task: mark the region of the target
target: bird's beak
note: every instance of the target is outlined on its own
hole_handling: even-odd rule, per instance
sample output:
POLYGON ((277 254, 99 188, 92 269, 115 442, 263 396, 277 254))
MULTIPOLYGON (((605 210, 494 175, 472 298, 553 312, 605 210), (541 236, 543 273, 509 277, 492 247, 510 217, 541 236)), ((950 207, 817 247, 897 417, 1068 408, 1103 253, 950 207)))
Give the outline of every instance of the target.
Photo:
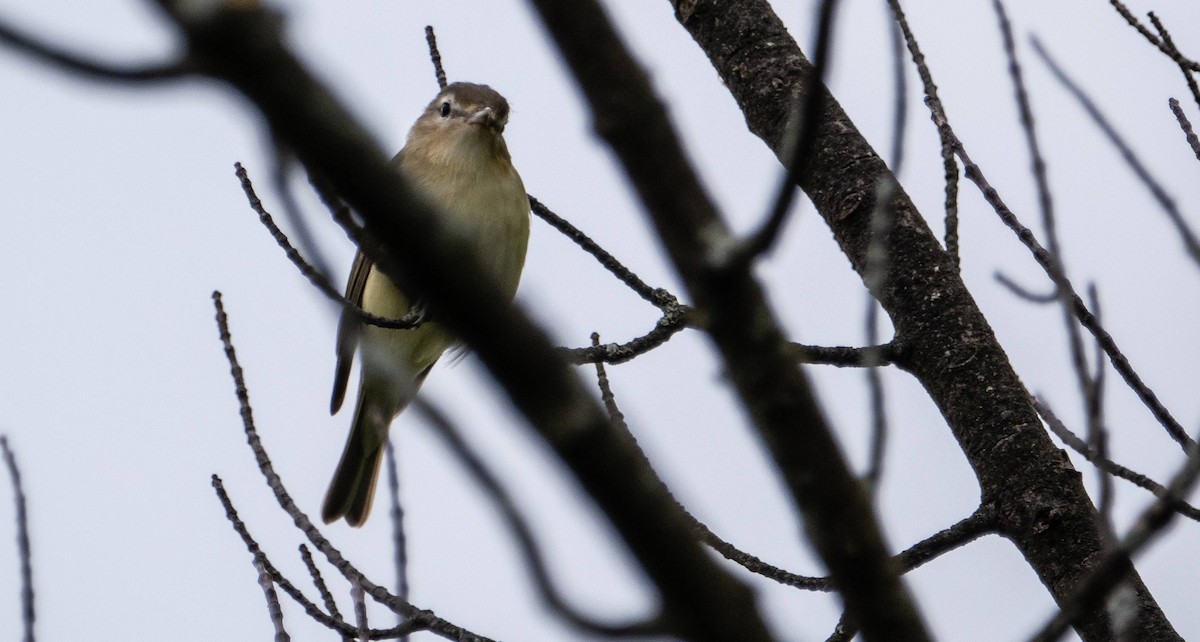
POLYGON ((467 117, 467 124, 480 125, 493 129, 497 129, 498 123, 493 110, 491 107, 485 107, 467 117))

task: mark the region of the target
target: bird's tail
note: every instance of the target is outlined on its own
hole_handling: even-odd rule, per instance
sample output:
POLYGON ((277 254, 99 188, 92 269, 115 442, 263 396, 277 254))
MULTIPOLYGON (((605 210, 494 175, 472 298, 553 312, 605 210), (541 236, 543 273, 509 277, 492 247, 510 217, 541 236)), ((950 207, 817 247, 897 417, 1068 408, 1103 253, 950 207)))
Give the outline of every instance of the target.
POLYGON ((323 503, 322 518, 328 524, 344 517, 350 526, 358 527, 364 524, 370 512, 383 456, 389 426, 394 414, 364 401, 360 396, 350 433, 342 455, 323 503))

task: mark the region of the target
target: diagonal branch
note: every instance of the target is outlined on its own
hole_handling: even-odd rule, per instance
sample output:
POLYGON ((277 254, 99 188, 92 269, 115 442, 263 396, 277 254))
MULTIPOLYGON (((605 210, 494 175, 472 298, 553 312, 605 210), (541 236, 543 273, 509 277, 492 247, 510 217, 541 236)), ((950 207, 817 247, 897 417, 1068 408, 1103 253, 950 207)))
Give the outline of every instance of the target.
MULTIPOLYGON (((1066 599, 1106 545, 1094 508, 1076 471, 1063 464, 1061 455, 1041 425, 1026 392, 986 320, 957 273, 953 259, 946 254, 907 195, 898 189, 893 204, 897 222, 889 239, 892 265, 887 282, 877 295, 905 347, 905 368, 921 382, 941 411, 979 480, 984 503, 994 507, 997 531, 1012 541, 1057 601, 1066 599)), ((813 69, 766 0, 700 0, 688 3, 689 12, 676 11, 678 19, 709 58, 744 113, 750 129, 780 156, 787 109, 797 92, 812 91, 813 69)), ((856 271, 862 276, 867 264, 869 217, 877 184, 895 178, 835 101, 830 100, 822 117, 812 172, 801 182, 856 271)), ((1139 634, 1143 639, 1179 639, 1137 575, 1132 578, 1142 615, 1139 634)), ((1072 622, 1085 640, 1107 639, 1110 626, 1104 609, 1090 609, 1072 622)))

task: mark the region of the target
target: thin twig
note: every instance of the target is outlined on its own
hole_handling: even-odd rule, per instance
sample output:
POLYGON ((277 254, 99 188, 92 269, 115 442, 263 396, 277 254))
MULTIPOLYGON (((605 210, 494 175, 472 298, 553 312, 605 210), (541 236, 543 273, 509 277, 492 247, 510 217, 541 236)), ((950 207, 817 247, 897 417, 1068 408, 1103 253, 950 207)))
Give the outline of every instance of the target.
POLYGON ((309 599, 275 567, 248 530, 245 524, 240 518, 221 480, 217 475, 212 475, 211 483, 231 525, 248 549, 256 566, 266 572, 275 584, 281 588, 304 609, 307 615, 319 623, 345 634, 353 631, 334 610, 332 615, 327 615, 309 599))
POLYGON ((1171 109, 1174 114, 1187 141, 1196 156, 1200 161, 1200 139, 1195 132, 1190 122, 1186 116, 1179 103, 1175 98, 1170 98, 1168 102, 1171 109))
MULTIPOLYGON (((628 425, 616 402, 616 399, 603 362, 596 362, 595 367, 598 387, 601 393, 601 400, 607 410, 610 420, 618 430, 628 431, 628 425)), ((593 332, 591 338, 593 348, 600 346, 600 334, 593 332)))
POLYGON ((359 642, 367 642, 370 638, 370 630, 368 625, 366 604, 364 591, 361 583, 351 579, 351 596, 359 642))
POLYGON ((246 170, 241 163, 235 163, 235 172, 247 197, 250 207, 258 214, 260 222, 265 226, 277 243, 285 252, 286 256, 317 289, 345 309, 353 311, 364 323, 384 328, 395 329, 412 329, 418 327, 423 319, 420 310, 413 310, 400 319, 381 317, 368 312, 346 299, 330 281, 323 271, 310 264, 291 243, 289 239, 275 223, 273 218, 265 209, 255 190, 246 170))
POLYGON ((282 204, 284 213, 295 233, 298 244, 317 274, 331 274, 330 262, 326 260, 295 197, 289 178, 293 167, 296 163, 294 158, 282 143, 276 142, 271 174, 271 182, 282 204))
POLYGON ((1194 71, 1188 67, 1188 61, 1177 48, 1169 32, 1154 12, 1149 12, 1149 18, 1162 38, 1162 42, 1169 55, 1179 68, 1183 76, 1195 103, 1200 107, 1200 88, 1194 76, 1194 71))
POLYGON ((642 298, 657 307, 663 315, 649 333, 623 344, 609 344, 587 348, 561 348, 566 359, 575 364, 604 362, 614 364, 628 361, 663 344, 678 332, 688 327, 687 307, 682 305, 673 294, 662 288, 653 288, 582 231, 530 195, 529 199, 532 212, 596 259, 605 269, 642 298))
POLYGON ((836 14, 837 0, 822 0, 817 9, 816 32, 813 58, 813 79, 806 96, 794 96, 795 105, 791 118, 792 132, 782 148, 789 151, 785 174, 768 217, 759 229, 743 242, 732 257, 735 263, 748 262, 769 251, 777 240, 791 210, 800 177, 807 171, 811 156, 810 151, 816 139, 820 113, 826 93, 823 80, 829 66, 831 46, 834 33, 833 22, 836 14))
POLYGON ((9 445, 5 435, 0 435, 0 448, 12 485, 16 516, 17 546, 20 568, 20 584, 21 616, 24 642, 35 642, 34 626, 36 619, 32 567, 31 542, 29 536, 27 506, 19 469, 13 452, 9 445))
MULTIPOLYGON (((1141 24, 1128 8, 1119 0, 1110 0, 1110 3, 1125 20, 1131 26, 1137 30, 1147 41, 1169 57, 1174 57, 1172 53, 1167 47, 1165 43, 1154 35, 1148 28, 1141 24)), ((1200 63, 1185 59, 1182 64, 1195 71, 1200 71, 1200 63)))
POLYGON ((1087 361, 1083 337, 1075 318, 1071 303, 1071 293, 1062 286, 1067 280, 1066 260, 1059 239, 1053 200, 1049 184, 1045 159, 1041 151, 1032 109, 1018 57, 1011 23, 1005 10, 1002 0, 992 0, 1002 36, 1004 53, 1007 60, 1022 129, 1030 159, 1049 254, 1058 269, 1053 274, 1062 276, 1062 280, 1055 280, 1056 292, 1068 341, 1068 351, 1089 423, 1088 430, 1089 435, 1099 431, 1099 427, 1091 423, 1095 417, 1090 411, 1100 404, 1087 361))
POLYGON ((577 365, 592 363, 620 364, 628 361, 665 343, 677 333, 689 327, 687 308, 679 305, 673 308, 666 308, 663 315, 652 330, 646 334, 622 344, 611 343, 583 348, 563 348, 559 349, 567 361, 577 365))
POLYGON ((1187 253, 1194 263, 1200 266, 1200 241, 1190 227, 1173 199, 1158 182, 1091 99, 1066 73, 1050 55, 1037 39, 1033 38, 1032 42, 1035 51, 1047 66, 1055 78, 1080 104, 1117 150, 1138 179, 1143 183, 1174 225, 1187 253))
MULTIPOLYGON (((342 622, 343 618, 335 600, 314 560, 308 547, 303 544, 299 544, 299 551, 302 559, 314 583, 331 618, 336 621, 342 622)), ((353 637, 347 632, 341 632, 343 642, 348 642, 353 637)))
MULTIPOLYGON (((741 566, 747 570, 782 584, 806 590, 828 591, 833 589, 828 578, 819 578, 797 575, 767 563, 755 556, 743 551, 715 534, 702 522, 687 510, 677 499, 676 504, 691 524, 691 528, 700 540, 727 559, 741 566)), ((601 399, 608 412, 612 428, 634 446, 647 466, 651 465, 648 458, 638 444, 617 404, 604 364, 597 361, 595 365, 598 388, 601 393, 601 399)), ((598 333, 594 333, 590 336, 594 347, 599 345, 600 337, 598 333)), ((670 494, 670 489, 663 484, 663 490, 670 494)))
POLYGON ((666 299, 676 298, 664 289, 651 287, 587 235, 553 211, 530 194, 529 199, 532 212, 549 224, 593 257, 607 270, 628 287, 651 304, 661 307, 666 299))
MULTIPOLYGON (((989 510, 981 508, 970 516, 947 528, 924 539, 892 558, 905 573, 925 564, 948 552, 995 531, 995 519, 989 510)), ((830 578, 800 575, 779 568, 743 551, 715 534, 704 524, 689 513, 689 517, 694 523, 694 527, 703 541, 724 557, 751 572, 788 586, 811 591, 829 592, 835 589, 830 578)))
POLYGON ((457 428, 441 410, 423 397, 418 397, 412 405, 444 441, 499 511, 522 553, 543 602, 561 617, 577 628, 590 633, 611 637, 666 632, 658 618, 616 625, 603 623, 580 612, 570 605, 555 587, 542 552, 530 527, 506 489, 467 443, 457 428))
POLYGON ((447 76, 443 67, 442 58, 438 49, 436 37, 433 26, 426 25, 425 29, 425 33, 431 61, 434 67, 435 75, 439 88, 444 90, 447 85, 447 76))
POLYGON ((1142 24, 1124 4, 1119 0, 1110 0, 1110 3, 1119 14, 1125 19, 1127 23, 1141 34, 1146 40, 1167 54, 1162 42, 1142 24))
MULTIPOLYGON (((880 308, 875 298, 883 289, 890 269, 889 242, 896 215, 891 203, 898 187, 894 179, 886 179, 877 186, 875 203, 870 216, 870 229, 864 278, 868 290, 865 329, 867 346, 878 344, 880 308)), ((882 360, 878 348, 867 348, 864 352, 867 368, 866 373, 871 405, 871 426, 870 453, 864 481, 871 492, 877 492, 882 475, 887 441, 887 422, 885 393, 882 375, 879 370, 882 360)), ((907 116, 907 87, 903 55, 904 43, 898 25, 893 24, 891 31, 893 49, 895 97, 893 112, 893 144, 889 161, 893 176, 898 176, 902 169, 907 116)))
POLYGON ((996 532, 996 518, 988 506, 981 506, 973 514, 951 526, 928 537, 910 547, 896 556, 898 563, 905 572, 911 571, 948 552, 965 545, 979 538, 996 532))
MULTIPOLYGON (((404 523, 404 512, 400 498, 398 465, 392 440, 388 439, 386 443, 386 460, 388 493, 390 506, 389 515, 391 519, 392 531, 393 557, 394 570, 396 574, 396 596, 407 602, 409 594, 408 574, 407 541, 404 523)), ((398 614, 400 624, 404 622, 403 616, 398 614)), ((407 642, 407 636, 401 638, 400 642, 407 642)))
POLYGON ((944 244, 956 270, 960 267, 960 254, 958 228, 958 182, 959 172, 954 151, 953 137, 944 107, 937 93, 937 88, 927 64, 898 0, 887 0, 921 79, 925 96, 925 102, 931 113, 931 118, 938 130, 944 169, 945 193, 944 207, 945 217, 944 227, 945 233, 944 244))
MULTIPOLYGON (((1117 463, 1101 454, 1066 426, 1043 399, 1034 397, 1034 406, 1052 432, 1068 446, 1098 468, 1109 474, 1120 478, 1151 492, 1155 496, 1161 498, 1166 496, 1167 490, 1164 486, 1145 476, 1117 463)), ((1181 501, 1177 506, 1177 510, 1184 516, 1196 521, 1200 521, 1200 509, 1181 501)))
POLYGON ((290 638, 284 625, 282 609, 271 576, 258 558, 253 560, 253 564, 258 573, 258 582, 264 594, 267 604, 269 616, 275 630, 274 642, 290 642, 290 638))
MULTIPOLYGON (((867 348, 864 353, 871 411, 871 427, 870 450, 868 464, 864 477, 864 482, 873 493, 877 493, 882 476, 887 443, 887 429, 886 398, 881 370, 882 360, 877 350, 867 348)), ((869 297, 866 324, 868 344, 876 343, 878 336, 878 323, 879 309, 874 299, 869 297)))
POLYGON ((1060 605, 1060 612, 1033 637, 1034 642, 1051 642, 1059 639, 1077 617, 1100 604, 1119 583, 1134 569, 1132 558, 1146 547, 1178 515, 1183 500, 1191 490, 1200 474, 1200 448, 1194 440, 1186 449, 1186 461, 1167 487, 1164 495, 1153 502, 1142 514, 1118 546, 1109 552, 1092 567, 1071 596, 1060 605))
POLYGON ((1035 292, 1018 283, 1013 279, 1000 271, 996 271, 993 276, 996 281, 1017 297, 1036 304, 1050 304, 1059 301, 1059 295, 1057 290, 1053 290, 1047 293, 1041 293, 1035 292))
MULTIPOLYGON (((316 549, 324 555, 329 563, 350 582, 358 582, 374 600, 407 618, 406 625, 386 631, 414 630, 428 630, 444 638, 456 640, 487 641, 483 637, 468 631, 392 595, 383 587, 372 582, 347 560, 320 532, 304 512, 300 510, 275 471, 257 433, 242 369, 237 360, 220 292, 214 291, 213 296, 220 339, 228 360, 247 440, 263 475, 281 507, 292 519, 297 528, 302 531, 316 549)), ((285 587, 278 576, 275 580, 281 587, 285 587)))
POLYGON ((1033 233, 1012 212, 983 173, 982 168, 972 160, 960 139, 948 128, 958 156, 964 164, 965 176, 975 184, 1003 223, 1013 231, 1021 243, 1025 245, 1039 265, 1061 289, 1066 288, 1071 294, 1071 303, 1075 315, 1103 347, 1114 368, 1169 434, 1183 447, 1192 441, 1179 423, 1157 397, 1154 391, 1144 382, 1117 345, 1111 335, 1096 319, 1065 276, 1056 273, 1058 268, 1055 262, 1033 233))
MULTIPOLYGON (((1095 371, 1090 377, 1085 373, 1080 376, 1091 381, 1091 398, 1086 408, 1088 436, 1088 443, 1101 459, 1109 459, 1108 444, 1108 432, 1104 417, 1105 397, 1105 378, 1106 366, 1102 347, 1097 343, 1095 347, 1095 371)), ((1098 468, 1099 497, 1096 508, 1110 532, 1115 532, 1112 521, 1113 499, 1113 480, 1110 474, 1098 468)), ((1102 319, 1102 310, 1096 285, 1091 282, 1088 289, 1089 302, 1097 319, 1102 319)))

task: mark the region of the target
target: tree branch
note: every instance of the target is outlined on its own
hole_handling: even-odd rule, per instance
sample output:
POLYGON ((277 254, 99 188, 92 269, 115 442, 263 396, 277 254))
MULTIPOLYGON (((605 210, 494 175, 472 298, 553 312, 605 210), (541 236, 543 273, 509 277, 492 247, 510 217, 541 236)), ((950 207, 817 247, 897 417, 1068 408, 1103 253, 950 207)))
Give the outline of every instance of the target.
MULTIPOLYGON (((865 489, 850 473, 803 373, 786 354, 787 343, 747 262, 734 260, 738 246, 682 152, 681 145, 643 71, 633 59, 600 6, 593 0, 532 0, 589 103, 595 130, 612 148, 641 199, 698 312, 707 319, 706 329, 723 359, 728 374, 804 518, 803 527, 815 549, 829 569, 851 615, 868 639, 928 639, 922 620, 891 562, 865 489)), ((748 632, 734 637, 752 639, 748 632)))
MULTIPOLYGON (((899 189, 893 203, 898 219, 890 239, 893 264, 887 283, 878 296, 905 348, 905 368, 921 382, 943 414, 979 480, 985 504, 993 505, 998 531, 1014 542, 1056 600, 1065 600, 1105 545, 1094 509, 1077 472, 1066 465, 1035 414, 1025 390, 984 317, 958 275, 953 259, 945 253, 906 194, 899 189)), ((708 56, 745 115, 750 129, 780 156, 787 108, 798 92, 815 91, 812 68, 766 0, 697 1, 676 16, 708 56)), ((812 171, 801 182, 857 272, 864 274, 870 216, 875 185, 893 179, 882 161, 832 98, 822 116, 812 171)), ((1147 639, 1179 639, 1149 593, 1134 576, 1142 611, 1140 637, 1147 639)), ((1086 641, 1108 639, 1108 617, 1103 609, 1091 609, 1073 622, 1086 641)))

